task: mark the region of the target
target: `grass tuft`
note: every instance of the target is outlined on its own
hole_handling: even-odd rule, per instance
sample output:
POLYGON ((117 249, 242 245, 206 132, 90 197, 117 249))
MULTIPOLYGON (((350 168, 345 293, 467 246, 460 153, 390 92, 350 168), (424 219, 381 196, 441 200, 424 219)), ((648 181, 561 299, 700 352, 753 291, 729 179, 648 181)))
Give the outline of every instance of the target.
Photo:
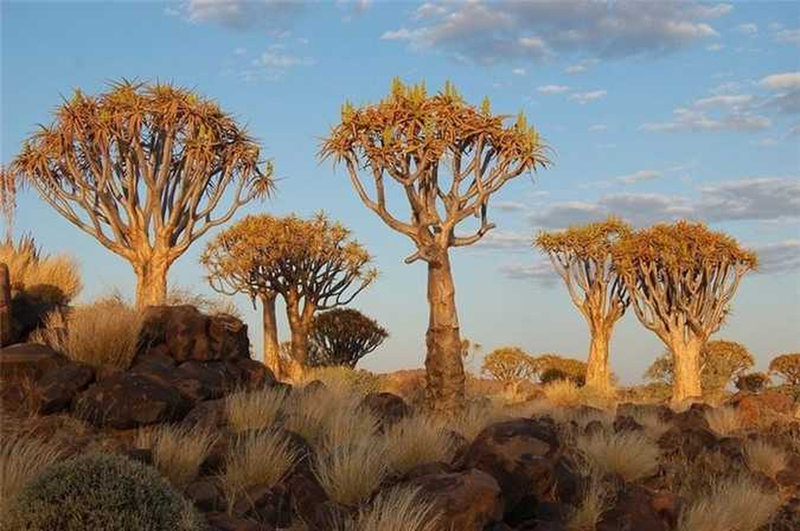
POLYGON ((594 531, 603 516, 611 507, 615 494, 610 486, 602 480, 602 473, 596 470, 590 472, 585 485, 581 502, 570 514, 566 523, 566 529, 569 531, 594 531))
POLYGON ((201 465, 208 455, 217 437, 204 430, 196 428, 187 428, 166 425, 154 429, 140 430, 137 434, 136 444, 138 448, 151 449, 154 466, 176 487, 183 488, 197 477, 201 465))
POLYGON ((356 515, 334 530, 336 531, 435 531, 439 529, 439 517, 434 504, 421 498, 418 488, 405 488, 393 488, 385 492, 381 492, 369 506, 360 510, 356 515))
POLYGON ((752 470, 760 472, 769 477, 773 478, 781 471, 785 469, 788 463, 788 457, 785 451, 762 441, 757 440, 745 442, 745 456, 748 467, 752 470))
POLYGON ((62 458, 63 452, 58 445, 39 439, 19 436, 5 436, 0 444, 0 516, 5 511, 7 502, 11 499, 33 478, 41 471, 62 458))
POLYGON ((388 473, 386 446, 378 438, 371 438, 362 440, 352 445, 336 448, 326 452, 319 453, 313 467, 315 476, 331 499, 345 506, 355 506, 367 499, 379 486, 388 473))
POLYGON ((241 431, 271 427, 275 424, 286 398, 285 391, 276 389, 262 389, 248 392, 244 390, 228 395, 225 403, 226 413, 231 429, 235 431, 241 431))
POLYGON ((627 481, 634 481, 640 478, 649 477, 655 473, 659 465, 660 451, 656 443, 644 435, 637 432, 601 432, 588 435, 581 435, 576 438, 577 449, 596 467, 604 472, 620 474, 627 481))
POLYGON ((17 242, 7 240, 0 244, 0 263, 7 264, 12 285, 12 296, 28 295, 51 304, 65 304, 77 296, 82 288, 78 265, 72 257, 65 254, 43 255, 37 247, 32 237, 23 237, 17 242))
POLYGON ((581 404, 583 399, 581 391, 579 387, 571 380, 561 379, 552 382, 545 385, 543 390, 546 398, 554 405, 564 407, 573 407, 581 404))
POLYGON ((741 419, 736 409, 729 406, 716 408, 706 411, 704 415, 711 429, 719 435, 726 436, 736 432, 740 430, 742 426, 741 419))
POLYGON ((387 457, 390 469, 393 473, 401 475, 422 464, 440 461, 445 462, 450 462, 454 448, 453 440, 445 424, 429 417, 420 415, 403 419, 392 426, 386 433, 387 457))

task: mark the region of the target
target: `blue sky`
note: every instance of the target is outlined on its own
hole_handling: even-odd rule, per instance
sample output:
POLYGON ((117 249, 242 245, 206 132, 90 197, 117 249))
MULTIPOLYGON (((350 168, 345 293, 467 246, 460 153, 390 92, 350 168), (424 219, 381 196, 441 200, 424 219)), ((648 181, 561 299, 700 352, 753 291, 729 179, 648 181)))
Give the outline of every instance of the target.
MULTIPOLYGON (((537 231, 601 218, 612 212, 640 225, 683 217, 703 220, 760 252, 763 270, 746 278, 734 302, 732 318, 716 337, 744 342, 756 356, 761 368, 777 353, 800 350, 800 81, 800 8, 793 2, 706 3, 634 2, 589 3, 571 0, 528 3, 296 2, 192 0, 185 2, 2 2, 2 163, 11 160, 28 134, 76 87, 95 93, 121 77, 175 82, 217 100, 258 138, 281 178, 275 198, 240 211, 310 215, 321 208, 350 227, 376 258, 382 277, 353 303, 388 327, 392 338, 363 363, 375 371, 422 365, 427 314, 424 265, 403 265, 411 243, 386 227, 359 202, 344 173, 316 160, 319 140, 337 120, 344 99, 363 104, 383 97, 393 76, 438 90, 448 78, 476 105, 487 94, 495 111, 513 114, 523 109, 554 150, 554 167, 511 183, 494 199, 491 217, 499 227, 476 247, 452 251, 462 334, 489 349, 516 344, 532 353, 555 352, 586 358, 588 329, 546 261, 528 245, 537 231)), ((131 267, 56 215, 31 191, 20 199, 16 233, 32 232, 47 251, 70 251, 80 260, 85 280, 84 301, 116 287, 131 294, 134 283, 131 267)), ((612 367, 624 382, 636 381, 663 346, 629 314, 619 323, 612 345, 612 367)), ((197 259, 205 241, 199 241, 171 268, 170 283, 208 294, 197 259)), ((243 296, 235 301, 251 324, 251 336, 259 349, 258 315, 243 296)))

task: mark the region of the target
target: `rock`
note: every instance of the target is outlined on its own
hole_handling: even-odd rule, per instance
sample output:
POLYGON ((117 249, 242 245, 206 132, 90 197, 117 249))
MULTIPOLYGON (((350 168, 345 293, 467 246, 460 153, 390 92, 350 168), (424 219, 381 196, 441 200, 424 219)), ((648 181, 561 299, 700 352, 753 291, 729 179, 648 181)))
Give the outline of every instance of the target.
POLYGON ((221 511, 225 507, 224 495, 218 484, 210 479, 203 478, 195 481, 186 486, 184 493, 186 497, 194 503, 197 508, 204 512, 221 511))
POLYGON ((227 424, 226 401, 223 399, 216 400, 210 400, 201 402, 191 409, 182 420, 182 424, 191 427, 205 428, 215 432, 227 424))
POLYGON ((412 414, 412 410, 401 397, 387 392, 381 392, 379 393, 368 393, 362 400, 361 405, 374 413, 381 421, 383 425, 390 425, 412 414))
POLYGON ((117 366, 108 364, 103 364, 95 368, 95 381, 101 381, 116 375, 124 371, 123 369, 117 366))
POLYGON ((431 462, 429 463, 424 463, 416 466, 410 470, 404 475, 403 479, 409 481, 424 476, 449 473, 455 472, 453 468, 450 464, 442 462, 431 462))
POLYGON ((125 452, 125 456, 132 460, 148 465, 153 465, 153 458, 152 451, 149 449, 134 448, 125 452))
POLYGON ((640 432, 644 430, 643 426, 637 422, 632 417, 624 415, 618 415, 614 421, 613 428, 616 433, 625 432, 640 432))
POLYGON ((50 369, 69 362, 65 357, 48 347, 40 344, 32 343, 21 343, 0 349, 0 381, 4 385, 24 379, 37 379, 50 369))
POLYGON ((189 305, 179 306, 151 306, 146 309, 144 315, 144 322, 140 336, 141 344, 148 345, 148 351, 155 349, 166 354, 177 361, 197 360, 204 361, 249 358, 249 340, 247 336, 247 326, 240 320, 228 315, 218 315, 210 316, 202 314, 197 308, 189 305))
POLYGON ((598 420, 593 420, 586 424, 583 431, 585 435, 590 436, 600 434, 606 432, 606 428, 602 422, 598 420))
POLYGON ((709 429, 699 428, 683 430, 677 426, 674 426, 661 435, 657 442, 659 447, 664 451, 666 457, 680 453, 690 459, 694 459, 704 452, 714 447, 717 443, 717 438, 714 432, 709 429))
POLYGON ((456 529, 460 531, 482 531, 486 526, 501 520, 504 512, 504 504, 500 487, 493 477, 480 470, 472 468, 464 472, 434 474, 418 477, 407 484, 412 487, 419 488, 422 496, 433 503, 440 515, 439 525, 441 529, 456 529))
POLYGON ((773 391, 768 390, 759 394, 753 394, 741 392, 737 394, 728 401, 728 404, 736 408, 743 426, 747 428, 759 427, 767 421, 776 416, 791 416, 794 410, 794 402, 791 396, 773 391))
POLYGON ((283 527, 289 525, 291 521, 291 511, 288 498, 283 488, 279 486, 272 488, 265 486, 256 486, 248 489, 235 504, 232 510, 232 514, 247 516, 257 521, 279 527, 283 527))
POLYGON ((305 471, 297 471, 288 477, 285 484, 290 496, 291 506, 299 518, 311 529, 326 529, 330 515, 327 503, 329 499, 323 488, 312 474, 305 471))
POLYGON ((237 359, 234 363, 239 370, 241 376, 240 379, 243 385, 249 389, 254 389, 266 386, 273 386, 277 381, 272 371, 259 361, 247 358, 237 359))
POLYGON ((490 425, 479 434, 466 451, 459 463, 463 468, 476 468, 490 474, 496 479, 502 490, 507 512, 513 511, 515 507, 527 497, 545 498, 553 489, 555 483, 554 476, 554 468, 562 453, 554 424, 541 419, 516 419, 490 425))
POLYGON ((128 429, 140 426, 163 422, 180 421, 191 407, 191 403, 174 388, 155 379, 137 373, 122 373, 95 384, 79 395, 74 407, 76 414, 98 426, 120 429, 128 429))
POLYGON ((215 512, 206 514, 207 521, 210 527, 209 531, 275 531, 274 527, 256 521, 248 518, 238 518, 222 512, 215 512))
POLYGON ((584 482, 579 474, 575 473, 577 466, 565 456, 562 456, 557 462, 553 470, 555 485, 555 497, 557 501, 571 505, 576 506, 581 502, 583 494, 584 482))
POLYGON ((654 414, 658 416, 662 421, 667 422, 671 421, 675 417, 675 412, 667 406, 663 404, 650 404, 628 403, 618 404, 616 411, 617 416, 629 416, 635 418, 639 415, 654 414))
POLYGON ((786 468, 776 474, 776 481, 779 486, 797 494, 800 489, 800 455, 794 453, 789 456, 786 468))
POLYGON ((653 505, 653 495, 644 488, 633 485, 627 485, 617 496, 613 507, 602 516, 600 521, 596 527, 596 531, 621 531, 625 530, 648 531, 669 531, 667 523, 663 521, 653 505))
POLYGON ((681 430, 711 429, 705 415, 706 412, 712 410, 711 406, 701 403, 693 403, 688 409, 680 413, 675 414, 672 420, 673 425, 681 430))
POLYGON ((82 363, 69 362, 46 371, 36 384, 36 392, 39 412, 43 414, 50 414, 62 411, 70 408, 76 395, 94 381, 95 375, 94 369, 89 365, 82 363))

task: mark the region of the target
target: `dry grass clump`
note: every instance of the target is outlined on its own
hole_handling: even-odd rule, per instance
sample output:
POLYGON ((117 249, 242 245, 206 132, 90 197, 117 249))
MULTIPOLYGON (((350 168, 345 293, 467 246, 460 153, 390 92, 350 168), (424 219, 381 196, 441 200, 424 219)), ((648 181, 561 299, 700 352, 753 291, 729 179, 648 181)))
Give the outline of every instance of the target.
POLYGON ((630 416, 645 429, 645 434, 656 440, 667 431, 671 428, 671 424, 663 419, 657 411, 649 410, 640 410, 638 409, 631 412, 630 416))
POLYGON ((322 438, 325 433, 329 419, 338 411, 344 410, 353 411, 357 405, 357 399, 350 395, 341 395, 332 393, 327 389, 318 389, 312 390, 302 389, 291 394, 283 404, 282 413, 284 427, 299 434, 311 444, 317 444, 322 438))
POLYGON ((242 431, 270 427, 275 423, 286 400, 286 395, 284 391, 279 389, 260 389, 262 390, 248 391, 242 390, 227 396, 225 404, 226 414, 231 428, 235 431, 242 431))
POLYGON ((417 415, 401 420, 389 428, 386 434, 386 451, 390 469, 393 473, 401 475, 406 473, 418 465, 439 461, 449 462, 452 457, 454 446, 453 440, 445 424, 435 419, 422 415, 417 415))
POLYGON ((437 531, 440 517, 433 503, 421 499, 419 488, 395 488, 379 494, 370 506, 362 509, 353 517, 340 526, 335 527, 335 531, 437 531))
POLYGON ((0 516, 5 511, 6 503, 12 498, 34 477, 41 471, 50 465, 60 460, 63 455, 63 450, 55 444, 40 439, 20 436, 9 436, 5 434, 0 445, 0 516))
POLYGON ((62 353, 72 360, 96 366, 107 364, 126 369, 130 366, 137 349, 139 333, 143 321, 142 314, 119 299, 115 298, 104 298, 91 304, 78 306, 70 310, 65 316, 59 311, 50 313, 45 320, 45 326, 34 334, 33 340, 41 342, 62 353))
POLYGON ((719 435, 726 436, 739 431, 742 427, 741 419, 736 409, 729 406, 711 409, 706 411, 704 415, 711 429, 719 435))
POLYGON ((448 427, 469 441, 473 441, 483 429, 489 425, 500 421, 507 420, 508 416, 504 413, 502 409, 493 404, 471 403, 464 410, 448 420, 448 427))
POLYGON ((569 516, 565 526, 568 531, 594 531, 601 518, 612 506, 615 494, 612 488, 607 483, 603 481, 601 472, 590 469, 586 484, 583 490, 583 495, 579 506, 575 507, 569 516))
POLYGON ((221 480, 228 504, 230 510, 235 503, 238 495, 249 487, 260 485, 274 486, 285 476, 297 460, 297 455, 291 447, 291 440, 284 434, 274 430, 261 430, 248 432, 237 436, 226 459, 224 472, 221 476, 221 480))
POLYGON ((210 297, 195 293, 191 289, 178 286, 174 286, 170 288, 166 298, 165 304, 170 306, 179 305, 190 305, 195 307, 203 313, 210 315, 229 315, 243 320, 242 314, 230 298, 222 298, 210 297))
POLYGON ((0 244, 0 263, 8 264, 10 277, 12 284, 12 295, 26 294, 49 303, 60 304, 67 303, 78 295, 82 288, 78 265, 73 257, 65 254, 45 255, 36 247, 34 239, 30 235, 22 238, 16 243, 9 239, 0 244))
POLYGON ((370 496, 379 486, 389 472, 385 445, 378 438, 368 438, 348 446, 332 449, 327 452, 319 453, 313 467, 314 473, 321 485, 331 499, 345 506, 356 506, 370 496))
POLYGON ((330 393, 339 396, 357 395, 362 396, 374 392, 379 392, 382 387, 382 377, 368 371, 341 366, 311 368, 303 374, 301 384, 317 380, 323 382, 330 393))
POLYGON ((782 504, 778 495, 764 492, 755 482, 743 475, 717 481, 705 495, 688 504, 679 517, 677 531, 757 531, 768 523, 782 504))
POLYGON ((583 400, 582 394, 580 389, 573 381, 565 379, 560 379, 551 382, 544 386, 543 390, 546 398, 554 405, 565 407, 573 407, 581 404, 583 400))
POLYGON ((744 453, 748 467, 752 470, 760 472, 769 477, 775 478, 777 473, 785 469, 788 463, 788 456, 784 450, 759 440, 745 442, 745 449, 744 453))
POLYGON ((378 433, 380 426, 380 420, 369 410, 358 407, 351 403, 337 409, 330 415, 323 419, 321 435, 318 446, 319 451, 328 452, 341 448, 346 448, 372 438, 378 433))
POLYGON ((201 465, 208 455, 218 437, 205 430, 194 428, 187 428, 167 425, 148 430, 140 430, 137 434, 136 447, 151 449, 154 466, 175 486, 180 488, 184 487, 197 477, 201 465))
POLYGON ((596 467, 604 472, 620 474, 627 481, 632 481, 653 475, 659 465, 660 451, 656 443, 644 435, 637 432, 601 432, 588 435, 581 435, 576 438, 577 449, 596 467))

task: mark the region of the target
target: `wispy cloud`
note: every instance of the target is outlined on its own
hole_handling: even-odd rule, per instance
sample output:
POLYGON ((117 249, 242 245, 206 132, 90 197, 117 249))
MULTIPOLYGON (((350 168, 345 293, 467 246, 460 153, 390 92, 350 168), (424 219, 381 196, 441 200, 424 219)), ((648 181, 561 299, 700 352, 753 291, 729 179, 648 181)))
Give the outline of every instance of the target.
POLYGON ((301 3, 288 0, 261 0, 257 1, 243 0, 188 0, 180 4, 179 12, 192 23, 208 23, 217 24, 233 30, 259 30, 273 36, 285 33, 294 21, 297 14, 302 11, 303 7, 301 3))
POLYGON ((532 281, 545 287, 550 287, 555 286, 559 279, 557 274, 554 270, 552 264, 544 259, 534 259, 531 263, 521 264, 506 264, 499 267, 499 272, 504 276, 511 279, 532 281))
POLYGON ((616 180, 624 184, 630 185, 645 181, 655 180, 661 176, 660 172, 652 170, 640 170, 629 174, 616 177, 616 180))
POLYGON ((570 90, 570 86, 550 84, 552 85, 545 85, 537 87, 537 92, 544 94, 557 94, 567 92, 570 90))
POLYGON ((573 93, 569 95, 569 99, 578 103, 584 105, 590 102, 598 100, 606 96, 608 91, 604 90, 593 90, 595 91, 573 93))
POLYGON ((800 270, 800 240, 786 240, 781 242, 761 246, 755 248, 759 258, 759 266, 758 273, 774 274, 792 272, 800 270))

